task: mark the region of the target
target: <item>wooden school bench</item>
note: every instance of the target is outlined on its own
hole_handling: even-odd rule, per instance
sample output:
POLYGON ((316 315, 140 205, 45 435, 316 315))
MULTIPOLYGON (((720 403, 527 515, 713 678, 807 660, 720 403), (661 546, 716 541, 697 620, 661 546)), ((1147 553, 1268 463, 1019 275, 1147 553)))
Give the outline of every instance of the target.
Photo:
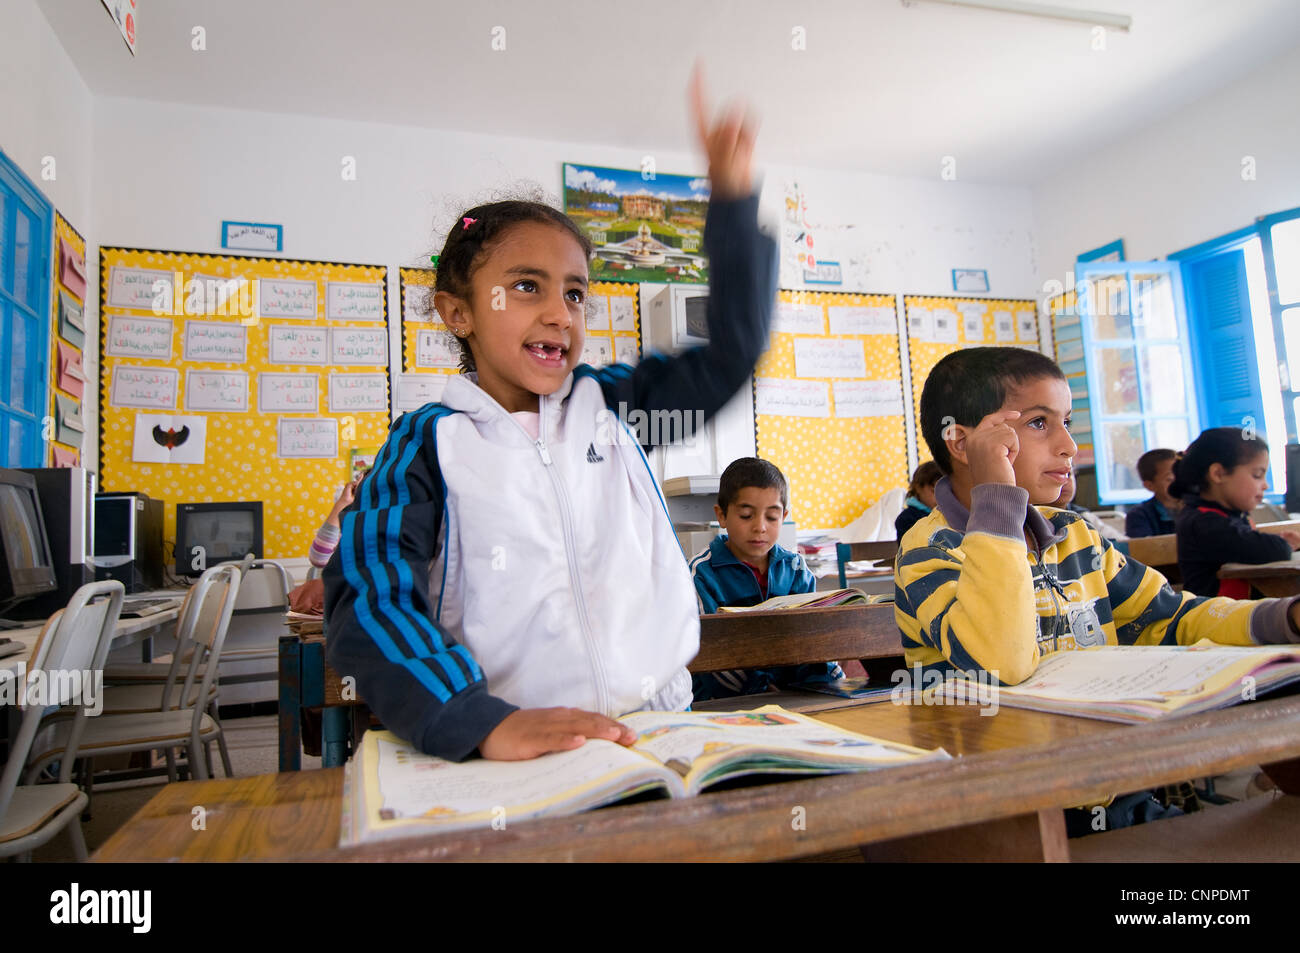
MULTIPOLYGON (((829 608, 717 614, 701 616, 701 649, 689 666, 691 673, 854 659, 884 659, 903 655, 892 603, 829 608)), ((322 768, 340 765, 346 760, 350 720, 353 737, 359 737, 369 714, 362 699, 352 691, 345 691, 340 677, 325 661, 325 643, 323 634, 302 636, 290 634, 279 639, 279 771, 293 771, 301 768, 302 708, 322 709, 322 768)), ((815 696, 825 705, 844 703, 829 696, 815 696)), ((768 698, 763 703, 789 704, 789 698, 768 698)))
POLYGON ((691 799, 654 801, 508 825, 507 829, 438 834, 344 849, 338 848, 343 777, 340 768, 168 785, 92 856, 95 861, 255 860, 752 861, 810 857, 864 845, 866 859, 983 860, 1102 860, 1132 857, 1134 837, 1144 837, 1142 860, 1215 860, 1228 835, 1251 838, 1257 860, 1296 859, 1300 835, 1300 697, 1288 697, 1132 726, 1003 707, 991 718, 975 707, 868 704, 813 715, 845 728, 922 747, 943 747, 956 758, 861 774, 824 777, 707 793, 691 799), (1140 833, 1124 829, 1066 842, 1063 809, 1158 785, 1230 771, 1263 763, 1285 795, 1274 803, 1211 807, 1182 819, 1153 822, 1140 833), (207 807, 206 830, 191 827, 196 803, 207 807), (1177 823, 1178 843, 1162 853, 1162 835, 1177 823), (803 825, 792 824, 796 809, 802 807, 803 825))

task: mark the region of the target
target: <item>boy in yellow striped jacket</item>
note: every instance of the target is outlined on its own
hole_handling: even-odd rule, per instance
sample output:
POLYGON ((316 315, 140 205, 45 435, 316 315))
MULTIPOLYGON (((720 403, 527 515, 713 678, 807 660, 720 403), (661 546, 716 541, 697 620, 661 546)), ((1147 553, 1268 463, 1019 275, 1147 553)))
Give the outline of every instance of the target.
POLYGON ((1191 644, 1203 638, 1234 645, 1300 642, 1300 598, 1242 601, 1174 592, 1161 574, 1121 554, 1076 514, 1052 507, 1069 475, 1077 447, 1070 435, 1071 394, 1060 367, 1040 353, 1018 348, 968 348, 941 359, 926 380, 920 404, 921 429, 935 461, 946 475, 935 487, 937 506, 902 537, 896 563, 896 615, 908 663, 942 670, 986 671, 1012 686, 1034 673, 1040 658, 1050 652, 1104 644, 1191 644))

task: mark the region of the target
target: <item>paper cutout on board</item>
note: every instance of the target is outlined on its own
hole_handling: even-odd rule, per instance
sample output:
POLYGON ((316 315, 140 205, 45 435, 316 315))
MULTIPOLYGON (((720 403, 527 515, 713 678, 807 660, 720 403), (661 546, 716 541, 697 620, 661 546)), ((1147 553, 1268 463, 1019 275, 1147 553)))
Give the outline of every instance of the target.
POLYGON ((999 343, 1009 343, 1015 341, 1015 321, 1011 311, 1000 310, 993 313, 995 333, 995 340, 999 343))
POLYGON ((1019 339, 1024 342, 1038 343, 1037 319, 1034 311, 1017 311, 1017 330, 1019 339))
POLYGON ((427 368, 458 368, 460 361, 460 352, 450 332, 428 329, 421 329, 417 332, 416 367, 427 368))
POLYGON ((363 373, 361 374, 330 374, 328 381, 328 404, 330 413, 342 413, 372 411, 384 411, 388 410, 387 375, 382 373, 363 373))
POLYGON ((107 355, 117 357, 133 357, 167 361, 171 359, 174 328, 172 318, 148 318, 130 315, 114 315, 108 315, 108 328, 105 349, 107 355))
POLYGON ((330 329, 331 363, 338 365, 387 365, 389 360, 388 351, 388 334, 385 328, 355 328, 337 327, 330 329))
POLYGON ((933 340, 939 343, 955 344, 959 341, 958 322, 958 314, 954 311, 944 308, 936 308, 931 313, 933 340))
POLYGON ((607 295, 589 295, 585 321, 587 330, 606 331, 610 329, 610 301, 607 295))
POLYGON ((778 302, 772 324, 772 333, 813 334, 825 334, 822 305, 813 304, 797 304, 778 302))
POLYGON ((117 266, 110 268, 110 276, 107 305, 114 307, 152 311, 156 297, 171 306, 173 302, 172 273, 164 271, 117 266))
POLYGON ((318 413, 319 380, 317 374, 271 373, 259 373, 258 378, 258 412, 299 412, 318 413))
POLYGON ((902 416, 904 412, 901 382, 888 380, 870 380, 866 381, 834 381, 833 386, 836 417, 865 417, 902 416))
POLYGON ((56 353, 56 387, 80 400, 84 393, 85 375, 81 363, 82 353, 64 342, 58 341, 56 353))
POLYGON ((963 332, 966 342, 970 344, 984 344, 984 306, 980 306, 976 309, 963 309, 963 332))
POLYGON ((615 335, 614 340, 614 359, 616 363, 624 363, 634 366, 639 363, 640 357, 638 342, 636 337, 632 335, 615 335))
POLYGON ((248 374, 241 371, 219 371, 186 369, 184 402, 186 411, 233 412, 246 412, 248 408, 248 374))
POLYGON ((83 254, 75 249, 68 240, 60 235, 59 240, 59 259, 60 281, 78 300, 84 301, 86 289, 85 266, 83 254))
POLYGON ((840 306, 832 305, 827 308, 829 318, 830 334, 835 335, 847 334, 858 335, 867 335, 882 334, 894 336, 898 332, 896 309, 891 306, 840 306))
POLYGON ((136 414, 132 458, 137 463, 183 464, 204 464, 205 456, 207 418, 200 415, 136 414))
POLYGON ((768 378, 755 378, 756 405, 755 410, 757 415, 769 415, 799 417, 827 417, 831 416, 828 385, 821 381, 768 378))
POLYGON ((311 320, 317 318, 317 283, 313 281, 258 278, 258 310, 261 317, 273 317, 311 320))
POLYGON ((56 442, 78 448, 82 446, 84 435, 84 423, 81 413, 81 404, 76 400, 55 392, 55 429, 54 438, 56 442))
POLYGON ((176 406, 179 377, 179 369, 120 365, 113 368, 110 389, 110 405, 119 408, 131 408, 173 410, 176 406))
POLYGON ((84 348, 85 340, 84 323, 81 306, 66 292, 58 290, 58 336, 76 348, 84 348))
POLYGON ((185 324, 184 347, 184 360, 194 362, 243 364, 247 360, 247 328, 238 322, 216 322, 189 320, 185 324))
POLYGON ((271 325, 268 332, 268 362, 274 364, 306 364, 323 365, 329 362, 329 329, 321 327, 310 327, 286 325, 271 325))
POLYGON ((338 421, 333 418, 290 418, 282 417, 278 419, 277 436, 277 456, 284 458, 334 458, 338 456, 338 421))
POLYGON ((635 333, 636 329, 636 322, 635 299, 629 296, 610 295, 609 302, 611 321, 610 325, 613 331, 635 333))
POLYGON ((74 468, 80 466, 79 451, 66 449, 55 444, 52 448, 52 468, 74 468))
POLYGON ((918 308, 907 308, 907 325, 909 338, 916 341, 929 342, 934 341, 934 328, 933 315, 928 309, 918 308))
POLYGON ((428 403, 439 401, 451 375, 443 374, 403 374, 398 377, 395 404, 398 412, 407 412, 417 409, 428 403))
POLYGON ((383 321, 385 316, 385 297, 383 284, 376 282, 348 282, 326 281, 326 317, 331 320, 346 321, 383 321))
POLYGON ((581 359, 581 363, 588 364, 594 367, 603 367, 613 363, 613 344, 610 338, 603 336, 589 336, 584 339, 581 359))
POLYGON ((862 378, 866 376, 865 354, 862 341, 837 339, 795 337, 794 341, 795 373, 798 378, 862 378))

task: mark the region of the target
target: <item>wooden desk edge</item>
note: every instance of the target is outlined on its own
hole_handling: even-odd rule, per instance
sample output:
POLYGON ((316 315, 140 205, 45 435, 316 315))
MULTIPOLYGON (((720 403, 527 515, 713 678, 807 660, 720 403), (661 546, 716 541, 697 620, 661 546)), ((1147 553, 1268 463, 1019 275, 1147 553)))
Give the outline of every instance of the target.
MULTIPOLYGON (((715 793, 679 801, 645 803, 521 823, 508 829, 421 835, 403 840, 340 849, 323 841, 299 851, 248 853, 237 859, 311 862, 453 860, 566 861, 766 860, 799 857, 900 837, 1103 800, 1109 796, 1215 772, 1300 758, 1300 698, 1284 698, 1231 709, 1131 726, 1124 731, 1123 758, 1116 758, 1115 732, 1103 732, 1071 741, 971 755, 948 762, 930 762, 857 775, 842 775, 715 793), (805 807, 806 829, 796 831, 790 820, 796 807, 805 807), (1061 758, 1070 758, 1069 772, 1060 771, 1061 758), (888 797, 863 796, 887 788, 888 797)), ((131 825, 146 821, 189 826, 193 804, 219 803, 221 793, 242 780, 274 791, 333 785, 318 810, 334 819, 333 832, 341 813, 341 773, 318 772, 171 785, 161 792, 93 855, 96 861, 188 859, 182 856, 133 857, 131 825)), ((255 841, 249 830, 230 832, 242 842, 255 841)))

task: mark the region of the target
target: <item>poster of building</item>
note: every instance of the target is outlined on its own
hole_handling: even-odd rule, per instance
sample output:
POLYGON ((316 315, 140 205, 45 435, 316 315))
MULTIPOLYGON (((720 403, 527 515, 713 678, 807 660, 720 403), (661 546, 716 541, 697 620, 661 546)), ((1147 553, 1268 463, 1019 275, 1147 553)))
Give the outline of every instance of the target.
POLYGON ((703 233, 709 195, 708 178, 658 173, 650 166, 641 170, 625 170, 564 163, 564 210, 590 238, 596 249, 590 267, 590 279, 636 282, 708 283, 708 266, 703 250, 703 233))

